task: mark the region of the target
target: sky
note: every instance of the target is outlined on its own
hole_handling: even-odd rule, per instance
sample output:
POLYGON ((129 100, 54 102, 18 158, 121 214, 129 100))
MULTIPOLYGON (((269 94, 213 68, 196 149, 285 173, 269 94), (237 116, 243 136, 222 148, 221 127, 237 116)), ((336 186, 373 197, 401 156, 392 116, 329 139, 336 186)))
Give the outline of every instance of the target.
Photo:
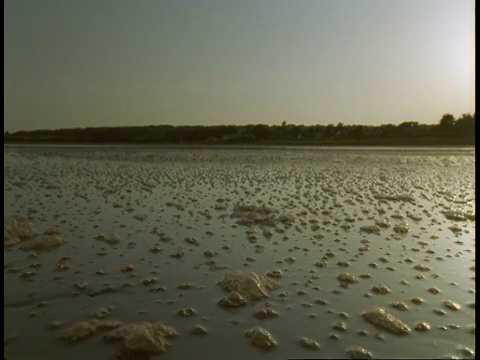
POLYGON ((474 0, 167 0, 5 0, 4 5, 4 128, 8 131, 106 126, 263 124, 279 125, 283 122, 306 125, 349 124, 375 125, 416 121, 423 124, 436 124, 444 113, 456 115, 475 112, 474 91, 474 0))

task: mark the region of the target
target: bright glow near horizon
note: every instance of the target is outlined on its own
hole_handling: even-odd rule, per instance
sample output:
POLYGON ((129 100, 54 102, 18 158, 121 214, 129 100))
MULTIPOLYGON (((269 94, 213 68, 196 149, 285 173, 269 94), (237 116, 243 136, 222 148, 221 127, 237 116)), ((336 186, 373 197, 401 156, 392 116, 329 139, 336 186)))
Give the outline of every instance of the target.
POLYGON ((375 125, 408 121, 436 124, 443 113, 461 114, 475 111, 474 94, 474 0, 356 0, 298 0, 190 1, 62 0, 7 0, 5 6, 5 127, 8 131, 99 126, 158 125, 280 124, 285 122, 305 125, 338 123, 375 125))

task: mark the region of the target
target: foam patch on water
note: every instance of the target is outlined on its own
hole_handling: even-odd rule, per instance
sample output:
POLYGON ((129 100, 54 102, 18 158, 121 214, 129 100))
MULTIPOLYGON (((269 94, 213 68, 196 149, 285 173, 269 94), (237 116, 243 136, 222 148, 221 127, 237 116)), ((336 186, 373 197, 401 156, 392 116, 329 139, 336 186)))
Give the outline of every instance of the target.
POLYGON ((268 297, 268 291, 276 289, 279 285, 277 282, 267 277, 260 276, 253 272, 245 272, 237 270, 226 275, 219 283, 222 288, 227 291, 240 293, 239 294, 243 297, 249 300, 257 300, 268 297))
POLYGON ((364 313, 363 315, 366 320, 384 330, 398 335, 408 335, 411 331, 408 325, 407 325, 389 313, 383 308, 378 307, 364 313))
POLYGON ((22 216, 18 215, 13 215, 6 220, 4 224, 4 247, 12 246, 17 244, 23 240, 29 239, 35 234, 35 230, 32 223, 26 218, 22 216))

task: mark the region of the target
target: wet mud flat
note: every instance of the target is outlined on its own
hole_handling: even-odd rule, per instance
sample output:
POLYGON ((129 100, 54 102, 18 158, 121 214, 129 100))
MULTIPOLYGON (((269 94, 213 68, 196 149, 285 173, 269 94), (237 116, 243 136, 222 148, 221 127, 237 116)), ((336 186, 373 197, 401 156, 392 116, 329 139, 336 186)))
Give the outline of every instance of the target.
POLYGON ((475 358, 475 149, 433 149, 265 148, 211 149, 38 146, 9 146, 4 147, 4 349, 6 359, 150 359, 198 358, 203 359, 366 358, 475 358))

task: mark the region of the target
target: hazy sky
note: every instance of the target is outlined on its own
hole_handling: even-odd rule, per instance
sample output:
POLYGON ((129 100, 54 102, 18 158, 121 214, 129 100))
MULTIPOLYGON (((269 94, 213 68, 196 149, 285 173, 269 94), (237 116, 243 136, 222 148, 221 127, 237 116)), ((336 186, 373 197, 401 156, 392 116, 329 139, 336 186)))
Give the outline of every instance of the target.
POLYGON ((297 124, 376 124, 410 121, 435 124, 444 113, 460 114, 474 111, 474 0, 220 0, 216 1, 196 0, 5 0, 5 130, 164 124, 180 125, 255 124, 280 124, 284 121, 297 124))

